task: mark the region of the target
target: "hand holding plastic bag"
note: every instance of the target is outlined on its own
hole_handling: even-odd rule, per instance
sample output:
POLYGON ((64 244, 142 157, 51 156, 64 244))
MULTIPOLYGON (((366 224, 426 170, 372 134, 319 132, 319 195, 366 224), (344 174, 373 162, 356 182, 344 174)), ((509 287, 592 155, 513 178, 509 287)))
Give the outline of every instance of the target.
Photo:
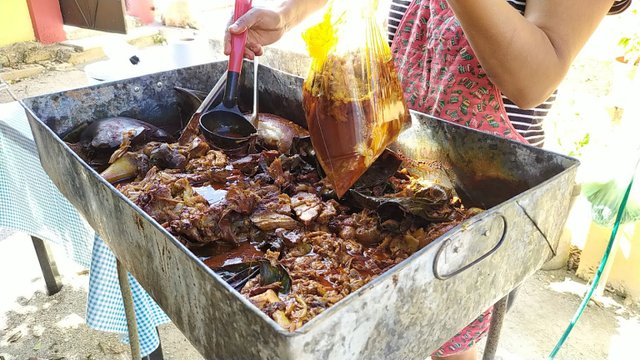
POLYGON ((411 120, 394 65, 390 49, 376 21, 377 0, 354 0, 330 2, 322 22, 310 28, 303 34, 312 62, 311 68, 303 86, 303 104, 312 142, 321 165, 338 196, 342 197, 388 145, 395 141, 399 134, 410 125, 411 120))

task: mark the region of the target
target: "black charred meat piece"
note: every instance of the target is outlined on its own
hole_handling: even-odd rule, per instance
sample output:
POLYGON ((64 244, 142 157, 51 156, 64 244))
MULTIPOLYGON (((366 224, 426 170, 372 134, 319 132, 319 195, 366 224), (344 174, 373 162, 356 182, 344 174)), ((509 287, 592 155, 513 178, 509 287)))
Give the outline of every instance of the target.
MULTIPOLYGON (((171 142, 173 139, 167 132, 151 124, 136 119, 125 117, 113 117, 97 120, 87 125, 80 125, 81 130, 73 136, 77 138, 77 142, 70 143, 70 146, 93 166, 99 169, 107 165, 113 153, 120 148, 123 143, 128 142, 130 146, 134 147, 154 141, 163 142, 171 142)), ((69 136, 64 139, 76 140, 69 136)))
POLYGON ((454 199, 450 190, 438 185, 433 185, 416 191, 414 196, 410 197, 378 196, 374 196, 366 195, 356 190, 350 190, 347 197, 348 201, 358 208, 363 209, 375 210, 383 220, 390 219, 400 220, 408 216, 412 216, 420 218, 429 222, 442 222, 451 221, 456 214, 454 203, 454 199))
POLYGON ((386 185, 391 177, 400 170, 402 163, 402 159, 394 152, 386 148, 382 153, 367 170, 356 182, 352 188, 365 192, 373 192, 375 187, 386 185))

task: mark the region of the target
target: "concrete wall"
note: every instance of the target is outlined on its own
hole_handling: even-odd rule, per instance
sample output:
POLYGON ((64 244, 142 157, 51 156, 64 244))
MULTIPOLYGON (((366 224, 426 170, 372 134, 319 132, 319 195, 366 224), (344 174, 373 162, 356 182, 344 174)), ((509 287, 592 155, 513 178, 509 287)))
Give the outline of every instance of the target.
MULTIPOLYGON (((615 245, 609 259, 609 264, 603 275, 602 281, 607 281, 607 284, 631 297, 632 301, 640 301, 640 222, 621 226, 619 230, 615 245)), ((611 233, 612 228, 591 223, 585 245, 581 255, 579 266, 576 273, 580 277, 587 280, 591 280, 600 263, 611 233)))
POLYGON ((32 24, 26 0, 0 0, 0 46, 3 46, 22 41, 28 41, 35 40, 32 24))

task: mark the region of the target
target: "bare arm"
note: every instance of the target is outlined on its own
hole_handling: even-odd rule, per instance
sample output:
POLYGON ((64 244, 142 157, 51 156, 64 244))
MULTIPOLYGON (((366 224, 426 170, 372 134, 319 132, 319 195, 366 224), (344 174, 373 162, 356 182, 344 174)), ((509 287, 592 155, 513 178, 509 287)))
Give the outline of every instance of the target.
POLYGON ((230 52, 230 33, 238 34, 248 30, 248 34, 245 51, 245 57, 252 59, 255 55, 260 56, 263 52, 262 46, 273 44, 283 36, 285 32, 297 25, 310 15, 324 6, 328 0, 286 0, 278 7, 274 9, 270 9, 257 7, 253 8, 240 18, 234 23, 230 25, 225 34, 225 44, 224 53, 228 55, 230 52))
POLYGON ((530 108, 542 103, 555 90, 567 73, 572 62, 608 11, 614 0, 528 0, 524 17, 503 0, 447 0, 457 17, 480 63, 494 84, 512 101, 522 108, 530 108))
POLYGON ((329 0, 289 0, 282 3, 280 12, 284 17, 287 30, 297 25, 313 13, 323 7, 329 0))

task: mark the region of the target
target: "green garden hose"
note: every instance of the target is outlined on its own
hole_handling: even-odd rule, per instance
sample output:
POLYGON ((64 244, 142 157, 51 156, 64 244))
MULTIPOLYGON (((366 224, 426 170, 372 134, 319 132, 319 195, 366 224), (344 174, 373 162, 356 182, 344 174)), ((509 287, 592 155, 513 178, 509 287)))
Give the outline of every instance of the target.
MULTIPOLYGON (((590 288, 577 311, 563 334, 550 354, 547 360, 553 360, 567 339, 578 320, 584 311, 594 292, 599 282, 602 273, 606 265, 614 243, 618 230, 620 224, 622 220, 633 184, 635 175, 632 175, 617 212, 616 219, 612 229, 611 235, 606 249, 599 267, 594 277, 590 288)), ((637 161, 634 170, 634 174, 638 167, 638 163, 637 161)))

